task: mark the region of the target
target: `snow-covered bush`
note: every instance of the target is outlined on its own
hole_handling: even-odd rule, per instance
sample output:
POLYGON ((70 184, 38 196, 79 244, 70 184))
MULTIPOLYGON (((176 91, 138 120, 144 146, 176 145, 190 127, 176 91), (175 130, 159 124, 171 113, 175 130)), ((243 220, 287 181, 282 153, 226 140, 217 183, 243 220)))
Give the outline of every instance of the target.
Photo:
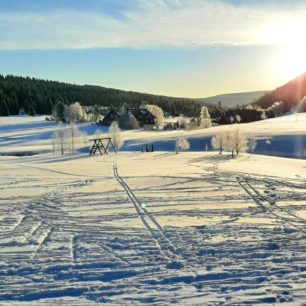
POLYGON ((155 124, 158 125, 162 125, 164 121, 164 113, 162 109, 159 106, 151 104, 147 104, 146 103, 145 108, 155 116, 155 124))
POLYGON ((211 127, 212 123, 211 125, 211 118, 207 107, 206 106, 202 106, 201 108, 200 119, 200 127, 203 128, 207 128, 211 127))
POLYGON ((176 153, 178 153, 178 151, 185 151, 189 149, 190 148, 190 144, 186 138, 187 137, 181 137, 177 140, 176 145, 176 153))
POLYGON ((114 121, 111 125, 109 129, 109 133, 110 133, 111 140, 113 144, 116 149, 117 150, 118 150, 123 146, 124 142, 121 135, 121 131, 117 122, 114 121))

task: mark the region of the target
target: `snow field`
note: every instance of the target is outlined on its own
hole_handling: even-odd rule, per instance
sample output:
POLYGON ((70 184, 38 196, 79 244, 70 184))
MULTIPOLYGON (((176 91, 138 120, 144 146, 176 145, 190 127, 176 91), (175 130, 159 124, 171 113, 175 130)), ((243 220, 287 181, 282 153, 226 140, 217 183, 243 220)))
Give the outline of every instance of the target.
POLYGON ((251 304, 266 304, 301 305, 306 298, 306 255, 305 239, 306 221, 303 217, 306 209, 305 182, 305 161, 268 157, 243 155, 235 160, 209 153, 132 153, 104 156, 53 157, 47 154, 22 158, 0 157, 0 305, 66 305, 98 304, 115 305, 137 305, 152 304, 156 305, 251 304))

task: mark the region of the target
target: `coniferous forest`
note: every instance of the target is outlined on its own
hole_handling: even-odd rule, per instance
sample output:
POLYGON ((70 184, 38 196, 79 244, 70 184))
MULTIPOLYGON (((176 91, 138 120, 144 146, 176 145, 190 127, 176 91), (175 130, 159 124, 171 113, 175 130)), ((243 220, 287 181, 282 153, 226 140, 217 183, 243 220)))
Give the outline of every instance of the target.
POLYGON ((18 114, 20 109, 24 109, 29 115, 38 114, 51 114, 53 106, 60 102, 68 105, 76 101, 85 106, 91 106, 95 105, 113 108, 119 108, 123 106, 131 108, 137 108, 144 102, 160 106, 165 111, 172 115, 183 114, 187 116, 195 116, 199 114, 201 106, 192 99, 184 98, 178 98, 134 92, 89 85, 77 85, 28 77, 23 77, 8 75, 6 76, 0 75, 0 115, 14 115, 18 114))

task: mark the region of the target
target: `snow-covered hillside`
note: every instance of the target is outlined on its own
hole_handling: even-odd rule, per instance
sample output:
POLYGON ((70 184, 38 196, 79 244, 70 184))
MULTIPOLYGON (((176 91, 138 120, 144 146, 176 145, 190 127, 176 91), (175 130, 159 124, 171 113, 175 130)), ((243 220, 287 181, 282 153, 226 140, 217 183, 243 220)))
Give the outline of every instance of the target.
MULTIPOLYGON (((186 136, 190 143, 190 151, 211 151, 211 137, 221 132, 226 132, 238 128, 248 136, 257 138, 258 143, 254 153, 277 156, 301 158, 306 158, 306 114, 302 113, 245 124, 217 126, 207 129, 202 129, 190 131, 177 130, 173 131, 124 131, 122 135, 125 141, 122 151, 140 151, 144 148, 146 144, 153 144, 156 151, 169 151, 173 152, 175 149, 175 143, 180 136, 186 136)), ((14 117, 0 117, 0 155, 9 153, 24 152, 32 153, 39 152, 51 152, 51 138, 53 133, 57 126, 54 122, 45 121, 45 116, 32 117, 24 116, 25 117, 16 116, 14 117)), ((100 127, 91 123, 78 124, 81 131, 86 132, 89 136, 94 135, 98 128, 105 133, 109 132, 107 127, 100 127)))

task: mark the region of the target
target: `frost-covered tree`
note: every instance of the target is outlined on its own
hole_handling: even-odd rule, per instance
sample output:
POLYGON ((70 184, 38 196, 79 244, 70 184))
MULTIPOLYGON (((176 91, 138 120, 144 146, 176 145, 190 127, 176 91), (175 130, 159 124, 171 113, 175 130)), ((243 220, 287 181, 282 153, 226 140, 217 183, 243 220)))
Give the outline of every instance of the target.
POLYGON ((240 152, 246 152, 246 151, 248 147, 248 139, 247 139, 245 134, 243 133, 237 128, 234 133, 233 135, 234 139, 235 149, 237 155, 239 155, 240 152))
POLYGON ((211 140, 211 144, 214 149, 218 149, 219 150, 219 154, 222 154, 224 149, 225 149, 226 145, 227 138, 225 133, 221 132, 220 133, 214 136, 211 140))
POLYGON ((257 145, 257 141, 255 137, 251 137, 250 139, 249 137, 248 144, 248 148, 251 154, 252 156, 253 154, 253 153, 257 145))
POLYGON ((187 137, 180 137, 176 142, 176 153, 178 153, 178 151, 185 151, 189 149, 190 148, 190 144, 186 138, 187 137))
POLYGON ((85 117, 85 113, 82 107, 79 102, 76 102, 72 104, 65 108, 64 113, 65 120, 68 122, 80 122, 84 121, 85 117))
POLYGON ((231 152, 232 156, 232 158, 234 157, 235 145, 235 139, 233 133, 234 132, 228 132, 226 135, 225 143, 225 147, 224 145, 225 150, 231 152))
POLYGON ((54 147, 53 151, 56 152, 58 149, 60 153, 62 155, 63 155, 67 147, 67 132, 63 125, 64 124, 59 124, 56 130, 53 134, 51 141, 51 143, 54 147))
POLYGON ((159 106, 151 104, 147 104, 146 103, 145 108, 155 116, 155 124, 158 125, 162 125, 164 121, 164 113, 162 109, 159 106))
POLYGON ((200 117, 200 127, 203 128, 207 128, 211 127, 212 123, 211 122, 211 118, 207 107, 206 106, 202 106, 201 108, 200 117))
POLYGON ((121 131, 117 122, 114 121, 111 125, 109 129, 109 133, 113 144, 116 149, 117 150, 118 150, 122 147, 124 143, 123 139, 121 135, 121 131))
POLYGON ((282 101, 276 101, 278 102, 274 102, 272 106, 271 106, 266 110, 271 111, 273 112, 275 117, 277 117, 283 115, 285 111, 285 103, 282 101))
POLYGON ((82 135, 82 134, 78 127, 75 123, 70 123, 68 128, 66 130, 67 136, 66 136, 69 141, 70 145, 70 150, 71 154, 75 155, 75 149, 78 147, 80 138, 82 135))
POLYGON ((236 153, 236 155, 239 155, 240 152, 246 152, 246 151, 248 147, 248 141, 244 133, 243 133, 237 128, 227 134, 226 141, 226 149, 232 153, 232 157, 234 157, 234 153, 236 153))

